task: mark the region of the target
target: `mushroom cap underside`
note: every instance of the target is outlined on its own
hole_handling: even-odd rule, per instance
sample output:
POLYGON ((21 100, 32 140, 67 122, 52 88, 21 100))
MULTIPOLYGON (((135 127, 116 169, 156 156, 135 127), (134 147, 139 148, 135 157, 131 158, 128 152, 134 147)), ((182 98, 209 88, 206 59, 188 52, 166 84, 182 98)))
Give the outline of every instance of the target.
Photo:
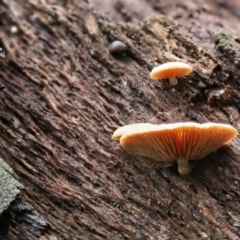
POLYGON ((191 66, 188 64, 181 62, 169 62, 164 64, 163 64, 156 67, 152 70, 150 74, 150 78, 154 80, 163 79, 174 77, 179 77, 190 74, 193 70, 191 66))
POLYGON ((162 162, 170 162, 178 160, 187 160, 202 159, 211 152, 216 150, 234 138, 238 133, 236 129, 231 126, 226 124, 210 123, 203 124, 193 123, 188 123, 161 124, 160 125, 148 124, 145 129, 141 125, 141 129, 137 130, 132 127, 120 137, 120 143, 123 149, 132 155, 139 159, 142 158, 146 158, 162 162))

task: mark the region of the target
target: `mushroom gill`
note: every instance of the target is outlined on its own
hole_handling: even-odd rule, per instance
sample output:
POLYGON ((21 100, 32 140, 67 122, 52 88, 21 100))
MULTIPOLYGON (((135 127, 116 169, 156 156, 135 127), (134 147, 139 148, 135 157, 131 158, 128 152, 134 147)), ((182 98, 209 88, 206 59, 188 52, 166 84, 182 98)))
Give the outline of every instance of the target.
POLYGON ((191 167, 189 164, 189 160, 201 159, 230 141, 238 134, 236 129, 229 125, 216 123, 207 123, 201 124, 190 122, 185 123, 177 123, 156 125, 147 123, 127 125, 116 130, 113 137, 116 133, 121 132, 115 140, 119 140, 121 147, 141 162, 144 166, 153 168, 166 167, 171 165, 177 160, 179 172, 183 175, 189 174, 191 171, 191 167))

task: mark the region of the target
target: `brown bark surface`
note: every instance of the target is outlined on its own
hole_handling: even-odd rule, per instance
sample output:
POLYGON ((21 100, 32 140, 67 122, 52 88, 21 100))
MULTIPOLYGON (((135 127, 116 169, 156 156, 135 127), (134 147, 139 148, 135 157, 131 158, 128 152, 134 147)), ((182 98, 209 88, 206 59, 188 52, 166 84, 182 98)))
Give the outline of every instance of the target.
POLYGON ((193 121, 201 123, 210 121, 230 124, 240 130, 239 108, 240 100, 240 41, 237 35, 240 29, 239 3, 235 1, 176 1, 137 0, 102 1, 90 0, 94 8, 85 0, 46 1, 0 0, 0 40, 8 58, 0 63, 0 81, 7 87, 0 94, 0 135, 1 156, 13 169, 25 188, 0 219, 0 239, 95 239, 152 239, 240 239, 240 158, 239 154, 240 136, 230 143, 230 147, 223 148, 202 160, 194 162, 194 171, 188 176, 180 176, 176 166, 159 170, 146 169, 132 157, 122 150, 118 143, 111 141, 111 135, 117 127, 136 122, 146 122, 157 123, 183 121, 193 121), (167 81, 158 82, 149 80, 149 72, 155 65, 167 61, 184 61, 193 65, 194 71, 189 77, 179 79, 179 84, 173 89, 167 81), (124 53, 116 55, 109 54, 108 45, 115 40, 122 40, 129 49, 124 53), (109 18, 103 15, 106 10, 109 14, 109 18))

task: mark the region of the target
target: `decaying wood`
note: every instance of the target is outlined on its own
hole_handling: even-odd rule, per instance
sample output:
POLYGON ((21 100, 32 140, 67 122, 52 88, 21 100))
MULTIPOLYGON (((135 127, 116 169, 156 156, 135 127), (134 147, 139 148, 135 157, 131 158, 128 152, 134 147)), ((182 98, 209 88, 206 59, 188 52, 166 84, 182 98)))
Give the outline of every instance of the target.
MULTIPOLYGON (((230 148, 223 148, 204 159, 196 162, 193 173, 185 177, 179 175, 176 166, 160 170, 152 170, 144 168, 133 158, 125 153, 116 142, 111 142, 111 135, 116 128, 123 125, 138 122, 148 122, 155 123, 185 121, 207 122, 211 121, 231 124, 239 130, 240 75, 238 58, 239 40, 231 29, 235 26, 217 16, 212 4, 202 6, 203 1, 187 4, 174 4, 175 10, 165 1, 149 1, 148 9, 155 13, 165 13, 137 22, 117 24, 95 10, 85 0, 53 1, 20 1, 11 0, 0 2, 0 13, 1 25, 0 38, 7 55, 8 61, 1 61, 0 80, 7 88, 0 93, 1 102, 0 121, 0 135, 1 157, 13 168, 24 188, 18 198, 4 215, 5 222, 0 221, 2 239, 221 239, 240 239, 240 177, 239 136, 230 144, 230 148), (149 71, 157 64, 174 60, 189 62, 195 70, 190 77, 181 78, 176 88, 169 87, 168 81, 154 82, 149 79, 149 71), (115 40, 119 40, 127 44, 128 50, 122 54, 110 55, 108 45, 115 40), (166 15, 172 16, 183 25, 179 24, 166 15)), ((221 14, 228 14, 232 19, 237 18, 224 9, 221 14)), ((116 1, 123 11, 125 1, 116 1)))

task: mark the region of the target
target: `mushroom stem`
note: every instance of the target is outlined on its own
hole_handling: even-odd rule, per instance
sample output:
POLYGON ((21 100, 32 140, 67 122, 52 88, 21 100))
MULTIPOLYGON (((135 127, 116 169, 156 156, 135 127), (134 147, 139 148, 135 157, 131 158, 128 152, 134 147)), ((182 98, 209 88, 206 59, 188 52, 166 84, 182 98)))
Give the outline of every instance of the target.
POLYGON ((181 175, 186 175, 190 174, 192 170, 192 166, 189 164, 189 160, 182 159, 177 161, 178 165, 178 170, 181 175))
POLYGON ((174 86, 177 85, 178 81, 176 77, 169 77, 169 81, 170 85, 174 86))

